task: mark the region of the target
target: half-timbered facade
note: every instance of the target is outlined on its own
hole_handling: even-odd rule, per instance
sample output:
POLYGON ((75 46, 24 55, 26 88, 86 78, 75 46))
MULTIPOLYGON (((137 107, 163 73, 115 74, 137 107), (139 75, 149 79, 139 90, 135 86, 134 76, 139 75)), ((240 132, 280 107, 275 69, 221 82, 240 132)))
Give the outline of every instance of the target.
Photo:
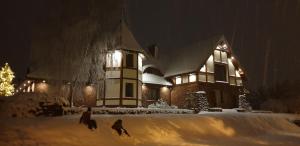
POLYGON ((63 67, 59 67, 60 62, 54 62, 55 66, 40 65, 28 73, 27 78, 18 88, 18 92, 34 92, 45 93, 57 97, 67 99, 72 105, 79 106, 131 107, 145 107, 161 98, 168 102, 171 105, 183 107, 185 103, 185 98, 189 92, 206 91, 210 106, 229 108, 236 107, 238 95, 242 94, 246 77, 244 71, 233 52, 231 47, 224 36, 219 36, 203 41, 198 42, 190 46, 179 49, 175 49, 171 52, 167 54, 160 54, 156 45, 154 45, 145 50, 138 43, 125 23, 122 21, 113 32, 113 44, 105 51, 104 58, 104 66, 97 66, 94 59, 84 59, 85 62, 75 61, 71 64, 63 67), (85 71, 84 78, 78 78, 77 73, 73 71, 68 67, 77 67, 78 71, 85 71), (86 65, 76 66, 81 63, 94 64, 86 69, 86 65), (83 85, 79 88, 75 88, 75 82, 83 85), (67 71, 62 73, 54 71, 59 71, 64 68, 67 71), (98 71, 101 67, 105 72, 98 71), (47 72, 52 70, 52 73, 47 72), (94 71, 96 75, 92 74, 94 71))
MULTIPOLYGON (((243 94, 244 88, 244 83, 246 79, 245 74, 237 58, 233 53, 231 47, 226 40, 224 36, 217 36, 210 39, 202 41, 188 47, 176 50, 177 51, 166 58, 167 62, 162 61, 159 65, 157 63, 147 62, 149 67, 143 71, 158 69, 165 73, 160 76, 172 83, 172 86, 163 86, 160 90, 164 87, 168 89, 168 98, 162 96, 155 98, 163 98, 171 104, 181 107, 185 106, 185 98, 188 93, 199 91, 206 91, 209 103, 211 107, 217 107, 230 108, 237 107, 237 99, 240 94, 243 94), (154 64, 150 67, 149 64, 154 64)), ((142 88, 147 90, 143 90, 143 94, 146 95, 149 89, 152 85, 145 83, 142 88)), ((148 103, 152 100, 145 99, 148 103)))

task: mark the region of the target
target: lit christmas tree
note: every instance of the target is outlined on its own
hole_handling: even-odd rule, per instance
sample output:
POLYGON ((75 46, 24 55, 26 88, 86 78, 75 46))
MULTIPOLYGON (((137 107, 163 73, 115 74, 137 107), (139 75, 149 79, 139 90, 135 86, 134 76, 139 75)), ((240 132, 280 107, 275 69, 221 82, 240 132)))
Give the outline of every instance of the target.
POLYGON ((12 84, 12 80, 13 80, 15 76, 14 77, 14 72, 13 72, 7 62, 4 67, 3 66, 1 70, 0 71, 0 96, 12 96, 14 93, 14 85, 12 84))

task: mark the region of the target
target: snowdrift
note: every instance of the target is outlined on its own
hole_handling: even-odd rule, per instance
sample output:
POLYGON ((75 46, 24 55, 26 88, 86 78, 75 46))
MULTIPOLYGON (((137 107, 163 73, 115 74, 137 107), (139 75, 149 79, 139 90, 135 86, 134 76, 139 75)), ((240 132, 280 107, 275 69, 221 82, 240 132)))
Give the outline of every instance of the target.
POLYGON ((300 117, 295 115, 271 114, 231 113, 206 113, 208 114, 190 115, 172 115, 168 114, 150 115, 94 115, 93 118, 98 122, 98 130, 92 131, 85 126, 78 124, 79 116, 67 116, 51 118, 20 118, 0 119, 0 146, 18 146, 16 145, 33 146, 39 145, 48 146, 131 146, 135 145, 144 146, 216 146, 221 145, 236 146, 241 145, 245 146, 260 145, 269 145, 300 146, 300 128, 290 121, 300 117), (118 119, 123 119, 123 125, 129 133, 131 137, 125 135, 119 136, 116 132, 111 129, 112 124, 118 119))

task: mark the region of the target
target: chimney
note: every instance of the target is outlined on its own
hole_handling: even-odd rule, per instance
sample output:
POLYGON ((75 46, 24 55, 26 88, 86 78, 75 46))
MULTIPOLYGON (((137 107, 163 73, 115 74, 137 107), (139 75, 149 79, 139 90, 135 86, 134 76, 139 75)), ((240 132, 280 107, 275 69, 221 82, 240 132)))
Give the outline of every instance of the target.
POLYGON ((150 46, 149 45, 148 49, 150 53, 154 58, 158 59, 158 48, 156 44, 154 44, 150 46))

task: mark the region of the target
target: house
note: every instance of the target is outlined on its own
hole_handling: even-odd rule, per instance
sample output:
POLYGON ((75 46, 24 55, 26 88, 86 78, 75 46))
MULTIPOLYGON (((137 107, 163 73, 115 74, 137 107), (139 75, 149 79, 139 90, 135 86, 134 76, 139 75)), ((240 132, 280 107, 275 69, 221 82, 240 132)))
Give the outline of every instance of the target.
MULTIPOLYGON (((186 97, 188 93, 201 90, 206 91, 210 105, 214 107, 220 107, 229 108, 236 107, 238 95, 243 91, 246 77, 243 69, 232 51, 231 47, 224 36, 218 36, 181 49, 175 50, 168 55, 161 57, 157 48, 156 44, 144 50, 136 40, 125 22, 121 21, 111 32, 111 38, 105 41, 100 40, 90 49, 80 50, 73 56, 64 50, 65 56, 61 55, 61 52, 50 55, 60 45, 50 46, 47 56, 42 56, 38 53, 32 55, 33 58, 38 55, 37 59, 32 63, 26 79, 17 89, 17 93, 28 92, 34 92, 45 93, 55 97, 63 98, 69 101, 72 105, 81 106, 132 107, 146 107, 160 98, 164 99, 171 105, 184 106, 186 97), (71 60, 63 59, 71 56, 71 60), (46 59, 50 60, 51 63, 44 61, 46 59), (59 55, 64 56, 59 59, 59 55), (99 55, 103 56, 99 60, 99 55)), ((36 44, 31 45, 36 46, 40 47, 42 45, 36 44)))
POLYGON ((205 91, 207 95, 208 101, 211 107, 217 107, 230 108, 237 107, 238 97, 240 94, 244 94, 244 85, 246 78, 244 70, 241 66, 235 55, 234 55, 231 47, 223 35, 219 35, 206 40, 200 41, 190 46, 174 50, 173 53, 169 53, 161 58, 158 57, 154 54, 159 54, 157 46, 151 46, 148 52, 152 52, 153 59, 149 61, 145 62, 143 75, 145 75, 146 80, 150 80, 155 81, 149 76, 154 76, 161 80, 154 82, 144 82, 143 87, 143 95, 146 106, 159 98, 162 98, 170 104, 175 105, 183 108, 185 104, 185 97, 187 97, 189 93, 200 91, 205 91))

